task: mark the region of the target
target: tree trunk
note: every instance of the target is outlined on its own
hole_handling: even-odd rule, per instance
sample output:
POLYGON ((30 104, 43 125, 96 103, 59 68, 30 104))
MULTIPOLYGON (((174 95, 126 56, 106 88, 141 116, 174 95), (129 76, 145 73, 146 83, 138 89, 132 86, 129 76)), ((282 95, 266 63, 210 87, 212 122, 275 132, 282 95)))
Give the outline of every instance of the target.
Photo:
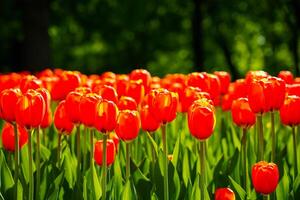
POLYGON ((203 69, 204 64, 203 39, 203 29, 202 25, 203 17, 202 11, 203 13, 203 0, 193 0, 194 2, 194 13, 192 18, 193 38, 192 42, 193 42, 194 62, 194 66, 193 70, 196 71, 202 71, 203 69))
POLYGON ((48 33, 49 21, 49 14, 50 4, 49 0, 23 0, 20 2, 20 6, 22 13, 22 20, 23 36, 24 36, 21 60, 21 65, 27 69, 32 70, 38 70, 42 67, 47 67, 51 65, 50 58, 50 41, 48 33))

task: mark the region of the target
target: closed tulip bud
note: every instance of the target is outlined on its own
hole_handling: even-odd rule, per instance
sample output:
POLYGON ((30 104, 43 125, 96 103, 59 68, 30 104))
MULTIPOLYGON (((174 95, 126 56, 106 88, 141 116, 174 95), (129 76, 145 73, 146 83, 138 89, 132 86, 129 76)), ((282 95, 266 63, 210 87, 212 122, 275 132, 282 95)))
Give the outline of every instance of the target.
POLYGON ((32 75, 27 75, 29 76, 25 76, 21 79, 20 86, 20 91, 21 89, 22 93, 26 93, 28 90, 29 89, 34 89, 34 90, 42 87, 42 81, 40 80, 36 77, 32 75))
MULTIPOLYGON (((115 157, 115 151, 116 153, 115 146, 115 145, 113 141, 114 140, 108 139, 106 145, 106 160, 107 166, 111 165, 114 161, 115 157)), ((94 159, 97 165, 102 166, 103 160, 103 142, 104 141, 100 140, 95 143, 94 152, 94 159)))
POLYGON ((145 95, 145 89, 143 83, 141 79, 137 80, 130 80, 130 81, 127 86, 126 96, 132 97, 136 102, 138 105, 140 104, 145 95))
POLYGON ((177 110, 178 99, 178 95, 165 89, 156 89, 158 90, 154 90, 150 91, 150 93, 148 97, 148 99, 150 110, 154 115, 157 121, 161 123, 165 124, 172 121, 176 118, 177 110))
POLYGON ((107 78, 112 79, 116 79, 116 74, 110 71, 108 71, 103 73, 102 72, 101 78, 103 79, 107 78))
POLYGON ((247 128, 255 124, 256 120, 255 113, 253 113, 249 105, 248 99, 246 98, 240 98, 238 99, 233 101, 231 110, 234 123, 238 126, 240 126, 244 128, 247 128))
POLYGON ((153 114, 154 113, 151 113, 148 105, 143 105, 140 111, 141 119, 141 124, 142 128, 144 131, 153 132, 157 130, 160 126, 160 124, 156 119, 153 114))
POLYGON ((266 72, 261 70, 256 70, 258 71, 251 71, 247 72, 245 80, 246 84, 247 85, 254 81, 256 81, 260 80, 264 78, 266 78, 270 75, 266 72))
POLYGON ((137 110, 137 104, 133 98, 125 96, 123 96, 119 99, 118 104, 119 111, 120 110, 137 110))
POLYGON ((83 95, 80 101, 79 106, 79 110, 80 122, 86 126, 89 127, 93 126, 95 123, 95 115, 97 107, 98 102, 102 100, 101 96, 100 96, 95 93, 89 93, 84 95, 83 95))
POLYGON ((102 98, 113 102, 116 104, 118 100, 118 95, 116 91, 112 86, 104 85, 98 89, 100 90, 98 91, 93 91, 99 94, 102 98))
POLYGON ((80 123, 80 110, 79 108, 80 104, 83 94, 79 92, 73 91, 75 92, 70 92, 67 96, 65 101, 66 111, 68 115, 70 120, 74 123, 80 123))
POLYGON ((274 192, 278 184, 279 178, 279 171, 277 165, 273 163, 268 163, 264 161, 261 161, 257 163, 252 167, 252 183, 257 193, 260 193, 266 195, 271 193, 274 192))
POLYGON ((231 109, 232 105, 233 98, 231 97, 234 95, 228 94, 224 94, 226 95, 222 96, 222 106, 221 104, 222 108, 222 111, 229 111, 231 109))
POLYGON ((51 101, 51 96, 48 90, 44 88, 38 88, 36 91, 40 93, 42 95, 45 102, 45 114, 41 124, 41 128, 46 128, 50 126, 52 122, 52 112, 50 107, 51 101))
POLYGON ((180 98, 180 99, 182 106, 182 112, 187 112, 188 110, 188 109, 193 102, 198 99, 202 97, 198 94, 202 91, 197 87, 193 87, 189 86, 187 87, 186 87, 183 93, 182 98, 180 98))
POLYGON ((96 113, 94 127, 99 131, 103 133, 105 133, 113 131, 115 129, 117 120, 118 113, 118 109, 115 103, 114 102, 103 99, 103 100, 98 102, 96 109, 96 113))
POLYGON ((219 78, 220 82, 221 89, 220 91, 222 95, 226 94, 228 90, 229 85, 231 80, 231 77, 229 73, 224 71, 215 71, 214 74, 219 78))
POLYGON ((292 84, 294 82, 294 78, 293 74, 289 71, 280 71, 278 75, 278 77, 284 80, 286 84, 292 84))
POLYGON ((300 110, 300 97, 298 96, 293 95, 291 96, 287 96, 285 100, 283 105, 280 110, 280 114, 281 122, 285 125, 293 126, 298 125, 300 124, 300 114, 299 116, 300 110))
POLYGON ((187 86, 197 87, 203 91, 208 91, 208 87, 207 83, 208 77, 207 73, 203 72, 202 73, 196 72, 192 72, 194 73, 190 73, 187 77, 186 82, 187 82, 187 86))
POLYGON ((76 87, 74 91, 79 93, 83 95, 87 94, 92 92, 91 88, 87 87, 77 87, 77 89, 76 87))
POLYGON ((46 109, 44 117, 40 126, 40 127, 44 129, 50 126, 52 122, 52 113, 51 109, 46 109))
POLYGON ((120 110, 117 120, 117 125, 115 130, 117 135, 121 140, 126 141, 130 141, 136 138, 138 135, 140 127, 140 117, 138 112, 136 111, 126 110, 122 110, 121 112, 120 110))
POLYGON ((218 188, 215 193, 215 200, 235 200, 235 195, 233 191, 229 188, 218 188))
MULTIPOLYGON (((2 131, 2 143, 5 150, 13 152, 15 149, 15 134, 13 125, 12 125, 9 123, 5 123, 3 128, 2 131)), ((28 137, 27 130, 22 127, 18 125, 17 127, 19 139, 19 149, 20 149, 27 143, 28 137)))
POLYGON ((66 107, 65 100, 64 100, 59 103, 59 104, 56 108, 54 115, 54 124, 56 128, 59 132, 60 133, 64 133, 68 135, 71 134, 72 131, 74 127, 74 125, 71 120, 70 120, 66 111, 66 107))
POLYGON ((147 70, 143 69, 136 69, 132 71, 129 76, 130 78, 130 80, 142 80, 142 83, 144 87, 146 93, 148 93, 151 81, 151 76, 149 72, 147 70))
POLYGON ((117 94, 120 96, 126 96, 127 85, 129 81, 129 79, 128 75, 124 74, 120 74, 122 75, 118 75, 116 79, 116 86, 117 94))
POLYGON ((16 116, 15 109, 17 102, 20 96, 22 96, 22 94, 20 90, 18 89, 4 89, 0 94, 0 112, 1 118, 8 122, 13 122, 16 120, 16 116))
POLYGON ((287 84, 286 86, 286 90, 288 95, 293 95, 300 96, 300 83, 296 83, 292 84, 287 84))
POLYGON ((119 138, 115 132, 111 132, 109 135, 109 139, 113 140, 113 141, 115 145, 116 152, 118 152, 119 138))
POLYGON ((20 97, 17 103, 16 108, 16 121, 18 124, 27 128, 36 128, 41 125, 42 122, 44 118, 46 108, 45 106, 45 102, 43 96, 38 92, 34 90, 30 89, 25 93, 25 94, 20 97))
POLYGON ((198 139, 203 140, 204 140, 211 136, 213 132, 215 125, 215 121, 216 121, 214 108, 210 101, 208 99, 204 98, 196 101, 191 105, 188 111, 188 126, 191 134, 198 139))

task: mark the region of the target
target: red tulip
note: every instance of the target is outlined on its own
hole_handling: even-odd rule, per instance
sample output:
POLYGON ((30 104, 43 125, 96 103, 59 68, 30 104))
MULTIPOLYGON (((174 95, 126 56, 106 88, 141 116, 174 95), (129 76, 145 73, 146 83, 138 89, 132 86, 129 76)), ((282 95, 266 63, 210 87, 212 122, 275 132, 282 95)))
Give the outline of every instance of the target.
POLYGON ((283 80, 279 78, 275 77, 269 77, 263 79, 254 81, 249 84, 249 91, 248 97, 250 106, 254 113, 260 113, 267 112, 273 110, 277 110, 282 106, 285 96, 285 84, 283 80))
POLYGON ((235 124, 242 127, 247 128, 255 124, 256 120, 255 114, 252 111, 249 105, 248 99, 246 98, 240 98, 238 99, 233 101, 231 110, 232 112, 232 117, 235 124))
POLYGON ((278 75, 278 77, 284 80, 286 82, 284 83, 291 84, 294 82, 294 78, 292 73, 289 71, 280 71, 278 75))
POLYGON ((97 107, 98 102, 102 100, 101 96, 100 96, 95 93, 90 93, 83 95, 80 101, 79 106, 79 112, 80 122, 89 127, 93 126, 95 123, 95 115, 97 107))
POLYGON ((47 89, 43 88, 38 88, 36 91, 40 93, 42 95, 45 102, 45 114, 41 124, 41 128, 44 128, 49 127, 52 122, 52 113, 50 105, 51 103, 51 98, 50 94, 47 89))
MULTIPOLYGON (((116 153, 115 146, 115 145, 113 141, 114 140, 108 139, 106 145, 107 145, 106 152, 106 160, 107 166, 111 165, 114 161, 115 157, 115 151, 116 153)), ((103 158, 103 142, 104 141, 100 140, 95 143, 94 152, 94 159, 99 166, 102 166, 103 158)))
POLYGON ((130 78, 130 80, 142 80, 142 83, 144 87, 146 93, 148 93, 151 81, 151 76, 149 72, 147 70, 143 69, 136 69, 132 71, 129 76, 130 78))
POLYGON ((23 93, 25 93, 29 90, 27 89, 34 89, 34 90, 42 87, 42 83, 41 80, 40 80, 36 77, 32 75, 27 75, 29 76, 24 76, 21 80, 20 84, 20 88, 23 93))
POLYGON ((66 133, 67 135, 71 134, 72 131, 74 126, 72 122, 69 118, 67 113, 66 110, 65 100, 64 100, 59 103, 59 104, 56 108, 54 115, 54 124, 56 128, 59 132, 60 133, 66 133))
POLYGON ((87 94, 92 92, 91 88, 87 87, 77 87, 77 89, 76 87, 74 91, 79 93, 83 95, 87 94))
POLYGON ((215 71, 214 74, 218 77, 220 81, 221 91, 220 91, 222 95, 226 94, 228 90, 230 84, 231 78, 230 74, 228 72, 222 71, 215 71))
POLYGON ((81 120, 80 114, 80 110, 79 108, 80 104, 83 94, 79 92, 73 91, 75 92, 71 92, 67 95, 65 103, 66 111, 68 115, 70 120, 74 123, 80 123, 80 118, 81 120))
POLYGON ((205 98, 196 101, 191 105, 188 111, 188 126, 191 134, 198 139, 202 140, 206 139, 212 135, 215 125, 215 121, 216 121, 214 108, 211 101, 205 98))
POLYGON ((148 105, 143 105, 140 111, 141 119, 141 124, 142 128, 144 131, 153 132, 157 130, 160 126, 160 124, 156 119, 153 114, 154 113, 151 113, 148 105))
POLYGON ((113 141, 115 145, 116 152, 118 152, 119 138, 115 132, 111 132, 109 135, 109 139, 113 140, 113 141))
POLYGON ((22 75, 17 73, 12 73, 8 74, 1 74, 0 77, 0 92, 1 92, 6 89, 14 88, 18 87, 21 79, 22 79, 22 75))
POLYGON ((298 96, 292 95, 294 96, 287 96, 285 100, 283 105, 280 110, 280 117, 283 124, 286 125, 292 126, 299 125, 300 123, 300 97, 298 96))
POLYGON ((45 112, 45 114, 41 124, 40 127, 44 129, 50 126, 52 122, 52 113, 51 109, 47 109, 45 112))
MULTIPOLYGON (((9 123, 5 123, 3 128, 2 131, 2 143, 5 150, 14 152, 13 151, 15 150, 15 140, 14 135, 15 137, 14 129, 13 125, 12 125, 9 123)), ((23 145, 27 143, 28 137, 27 131, 22 126, 21 128, 18 124, 17 130, 18 128, 19 144, 19 149, 21 149, 23 145)))
POLYGON ((289 95, 293 95, 300 96, 300 83, 296 83, 292 84, 287 84, 286 86, 287 94, 289 95))
POLYGON ((270 75, 267 72, 260 70, 256 71, 251 71, 247 72, 246 76, 245 81, 247 85, 254 81, 256 81, 260 80, 264 78, 266 78, 270 75))
POLYGON ((138 79, 140 80, 132 80, 128 83, 127 87, 126 96, 132 97, 136 102, 138 104, 140 104, 145 95, 145 89, 142 80, 138 79))
POLYGON ((261 193, 265 195, 269 194, 275 191, 276 188, 279 180, 279 171, 277 165, 273 163, 268 163, 264 161, 261 161, 257 163, 252 167, 252 182, 255 189, 257 193, 261 193))
POLYGON ((114 130, 116 126, 116 124, 118 113, 118 109, 116 105, 111 101, 109 101, 105 99, 102 99, 104 100, 98 102, 96 109, 96 113, 94 127, 101 132, 104 133, 110 132, 114 130))
POLYGON ((208 84, 207 86, 208 81, 208 77, 207 73, 203 72, 202 73, 196 72, 192 72, 194 73, 190 73, 187 77, 187 84, 188 86, 197 87, 203 91, 208 91, 208 84))
POLYGON ((16 106, 16 121, 18 124, 27 128, 35 128, 41 125, 42 122, 44 118, 46 108, 45 105, 45 101, 42 95, 38 92, 34 90, 30 89, 22 96, 19 99, 16 106))
POLYGON ((4 89, 0 94, 0 114, 1 118, 8 122, 13 122, 16 120, 16 116, 15 109, 17 102, 20 96, 22 96, 22 94, 20 90, 18 89, 4 89))
POLYGON ((117 120, 117 125, 115 131, 119 138, 124 141, 130 141, 136 138, 138 135, 140 127, 140 119, 139 114, 137 111, 129 110, 122 110, 121 112, 120 110, 117 120))
POLYGON ((116 79, 116 74, 112 72, 108 71, 103 73, 102 72, 101 78, 103 79, 107 78, 112 79, 116 79))
POLYGON ((111 86, 106 85, 102 85, 102 87, 100 87, 98 91, 93 91, 99 94, 102 98, 113 102, 116 104, 118 100, 118 95, 115 89, 111 86))
POLYGON ((116 86, 117 94, 120 96, 126 96, 127 85, 129 81, 129 79, 128 75, 122 74, 121 75, 117 75, 116 82, 116 86))
POLYGON ((159 89, 155 90, 151 90, 149 95, 148 98, 150 110, 153 114, 158 122, 165 124, 172 121, 176 118, 176 114, 178 101, 178 95, 165 89, 159 89))
POLYGON ((229 188, 218 188, 215 193, 215 200, 235 200, 235 195, 233 191, 229 188))
POLYGON ((232 105, 232 100, 233 102, 232 97, 234 95, 228 94, 224 94, 226 95, 222 96, 222 102, 221 100, 222 104, 222 111, 229 111, 231 109, 232 105))
POLYGON ((182 106, 182 112, 187 112, 190 106, 194 101, 199 99, 203 97, 210 98, 209 94, 201 91, 199 88, 189 86, 187 87, 186 87, 183 94, 181 99, 180 99, 182 106))
POLYGON ((119 110, 137 110, 137 104, 133 98, 125 96, 123 96, 119 99, 118 106, 119 110))

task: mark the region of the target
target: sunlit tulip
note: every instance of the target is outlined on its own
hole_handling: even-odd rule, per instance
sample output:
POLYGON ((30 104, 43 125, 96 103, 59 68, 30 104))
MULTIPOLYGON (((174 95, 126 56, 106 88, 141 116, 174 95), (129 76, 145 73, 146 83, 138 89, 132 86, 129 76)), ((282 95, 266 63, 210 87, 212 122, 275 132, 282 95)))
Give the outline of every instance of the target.
POLYGON ((226 94, 228 90, 229 85, 231 80, 231 77, 229 73, 224 71, 215 71, 214 74, 218 77, 220 81, 221 91, 220 91, 222 95, 226 94))
POLYGON ((116 125, 117 118, 118 114, 118 109, 115 103, 114 102, 103 99, 103 100, 98 102, 96 109, 96 113, 94 127, 99 131, 103 133, 107 133, 112 131, 115 129, 116 125))
POLYGON ((235 195, 233 191, 229 188, 218 188, 215 193, 215 200, 235 200, 235 195))
POLYGON ((130 80, 130 81, 127 86, 126 92, 126 96, 132 97, 136 102, 138 104, 140 104, 145 95, 145 89, 143 83, 141 79, 137 80, 130 80))
POLYGON ((238 126, 245 128, 249 127, 255 124, 256 120, 255 114, 252 111, 249 105, 248 99, 246 98, 240 98, 238 99, 233 101, 231 110, 232 114, 233 122, 238 126))
POLYGON ((117 120, 117 125, 115 130, 117 135, 121 140, 126 141, 130 141, 134 139, 138 136, 139 130, 141 125, 139 113, 137 111, 129 110, 122 110, 121 112, 120 110, 117 120))
POLYGON ((98 91, 93 91, 98 94, 104 99, 114 102, 116 105, 118 100, 118 95, 115 89, 111 86, 106 85, 102 85, 102 87, 100 87, 98 91))
POLYGON ((98 102, 102 100, 101 96, 100 96, 95 93, 90 93, 83 95, 79 103, 79 114, 80 122, 86 126, 89 127, 93 126, 95 123, 95 115, 97 107, 98 102))
POLYGON ((133 98, 127 96, 123 96, 119 99, 118 104, 119 111, 120 110, 137 110, 137 104, 133 98))
POLYGON ((286 82, 284 83, 291 84, 294 82, 294 78, 293 74, 289 71, 280 71, 278 75, 278 77, 284 80, 286 82))
POLYGON ((27 75, 29 76, 25 76, 21 79, 20 86, 20 91, 21 89, 22 93, 26 93, 28 90, 29 89, 34 89, 34 90, 42 87, 42 81, 40 80, 36 77, 32 75, 27 75))
POLYGON ((149 72, 147 70, 143 69, 136 69, 132 71, 129 76, 130 78, 130 80, 142 80, 142 83, 144 87, 146 93, 148 93, 151 81, 151 76, 149 72))
POLYGON ((59 104, 56 108, 54 115, 54 123, 55 127, 59 132, 60 133, 64 133, 68 135, 72 132, 74 125, 71 120, 70 120, 66 111, 65 100, 64 100, 59 103, 59 104))
MULTIPOLYGON (((115 148, 115 144, 112 139, 108 139, 106 145, 106 161, 107 166, 111 165, 114 162, 116 150, 115 148)), ((96 142, 94 148, 94 159, 99 166, 102 166, 103 164, 103 142, 104 141, 100 140, 96 142)))
POLYGON ((143 105, 140 111, 141 119, 141 124, 142 128, 144 131, 153 132, 157 130, 160 126, 160 124, 156 119, 153 114, 154 113, 151 113, 148 105, 143 105))
MULTIPOLYGON (((2 130, 2 143, 5 150, 13 152, 14 150, 15 152, 15 137, 14 126, 9 123, 5 123, 2 130)), ((19 139, 19 149, 20 149, 26 144, 28 139, 28 135, 26 129, 20 126, 17 126, 18 133, 19 139)))
POLYGON ((65 105, 66 111, 70 120, 74 123, 80 123, 80 118, 81 120, 80 113, 80 104, 83 94, 79 92, 73 91, 75 92, 70 92, 67 96, 65 101, 65 105))
POLYGON ((0 114, 1 118, 8 122, 14 122, 16 119, 15 107, 16 107, 18 101, 20 96, 22 96, 22 94, 20 90, 18 89, 4 89, 0 94, 0 114))

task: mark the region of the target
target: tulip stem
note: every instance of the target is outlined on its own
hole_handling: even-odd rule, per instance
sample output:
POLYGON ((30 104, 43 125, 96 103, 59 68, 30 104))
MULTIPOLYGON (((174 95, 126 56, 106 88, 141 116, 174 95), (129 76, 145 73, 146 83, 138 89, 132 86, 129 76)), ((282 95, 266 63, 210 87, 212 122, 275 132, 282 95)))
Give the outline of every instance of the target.
POLYGON ((15 194, 15 199, 17 199, 18 189, 18 182, 19 166, 19 137, 17 128, 17 124, 15 123, 13 123, 14 129, 14 136, 15 142, 14 140, 15 149, 15 153, 14 151, 15 157, 15 172, 14 177, 15 187, 15 191, 14 196, 15 194))
POLYGON ((269 199, 269 195, 263 195, 263 200, 268 200, 269 199))
POLYGON ((264 143, 263 128, 262 114, 258 114, 257 117, 258 128, 259 144, 258 149, 259 147, 258 152, 258 161, 260 161, 264 159, 264 143))
POLYGON ((200 141, 200 168, 201 172, 200 183, 201 196, 201 200, 204 200, 205 194, 204 195, 205 189, 205 184, 206 186, 205 179, 205 144, 206 146, 205 141, 200 141))
POLYGON ((164 200, 168 200, 169 199, 169 195, 168 180, 168 154, 167 143, 166 128, 166 124, 164 124, 161 126, 162 130, 162 138, 163 146, 163 150, 165 154, 164 159, 164 200))
POLYGON ((33 167, 32 150, 32 141, 31 137, 34 132, 34 129, 32 129, 31 133, 28 134, 28 149, 29 165, 29 198, 27 199, 32 200, 33 198, 33 191, 34 193, 33 188, 34 190, 33 186, 34 182, 33 177, 33 167))
POLYGON ((130 173, 130 142, 126 142, 126 181, 130 180, 129 179, 130 173))
POLYGON ((37 129, 36 138, 37 142, 36 159, 36 169, 37 171, 36 182, 37 180, 36 185, 36 199, 40 199, 39 196, 40 189, 39 191, 40 185, 40 127, 38 127, 37 129))
POLYGON ((60 153, 61 149, 61 143, 62 133, 59 133, 58 136, 58 140, 57 155, 57 165, 60 169, 60 157, 61 151, 60 153))
POLYGON ((294 177, 296 178, 298 174, 298 164, 297 149, 297 145, 296 130, 296 126, 292 126, 293 141, 294 155, 294 177))
POLYGON ((95 194, 94 187, 94 173, 93 175, 94 169, 94 130, 90 129, 90 168, 91 172, 90 170, 92 181, 92 186, 93 184, 92 191, 94 199, 97 199, 95 194))
POLYGON ((77 127, 77 131, 76 136, 77 136, 76 140, 77 144, 76 146, 77 152, 77 183, 79 184, 80 181, 79 181, 81 174, 80 166, 81 164, 81 160, 80 145, 80 123, 77 127))
POLYGON ((273 111, 271 111, 271 130, 272 144, 272 148, 271 161, 273 162, 275 161, 276 145, 275 127, 275 112, 273 111))
POLYGON ((242 140, 243 154, 243 165, 244 177, 245 175, 244 180, 244 188, 247 193, 248 178, 247 167, 247 128, 243 128, 242 130, 243 130, 242 140))
POLYGON ((105 200, 106 198, 106 186, 107 170, 107 157, 106 159, 107 155, 107 137, 108 137, 107 133, 104 133, 103 136, 103 154, 102 158, 103 158, 102 164, 103 162, 102 168, 103 166, 102 173, 102 196, 103 194, 102 199, 105 200))
POLYGON ((88 133, 88 129, 89 128, 85 127, 85 130, 83 134, 83 170, 81 171, 85 172, 86 166, 86 138, 88 133))

